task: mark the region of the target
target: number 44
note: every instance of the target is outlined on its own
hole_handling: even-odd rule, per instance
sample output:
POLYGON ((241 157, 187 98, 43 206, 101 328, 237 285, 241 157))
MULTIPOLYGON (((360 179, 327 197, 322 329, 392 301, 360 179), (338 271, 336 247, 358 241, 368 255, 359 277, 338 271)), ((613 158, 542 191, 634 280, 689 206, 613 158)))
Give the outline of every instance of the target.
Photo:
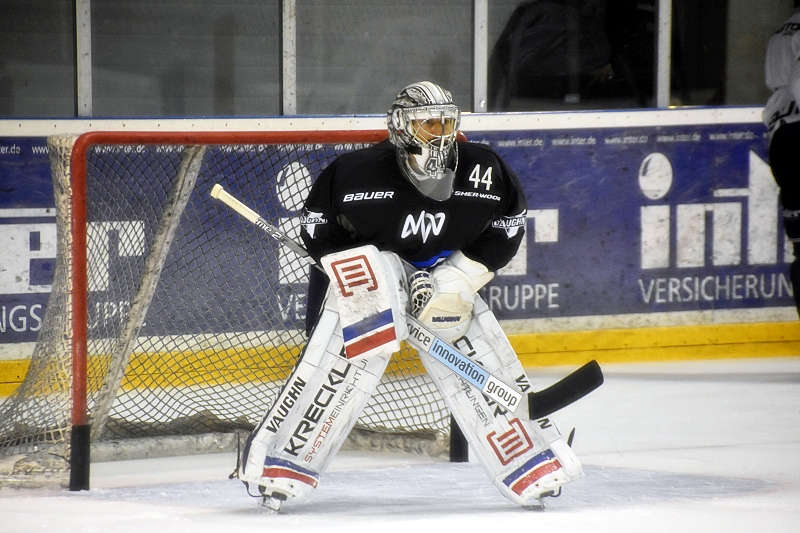
POLYGON ((473 187, 477 189, 479 188, 481 184, 485 185, 485 190, 488 191, 490 190, 492 183, 492 168, 490 165, 485 171, 481 177, 480 172, 481 170, 480 165, 476 164, 473 168, 469 177, 469 181, 473 183, 473 187))

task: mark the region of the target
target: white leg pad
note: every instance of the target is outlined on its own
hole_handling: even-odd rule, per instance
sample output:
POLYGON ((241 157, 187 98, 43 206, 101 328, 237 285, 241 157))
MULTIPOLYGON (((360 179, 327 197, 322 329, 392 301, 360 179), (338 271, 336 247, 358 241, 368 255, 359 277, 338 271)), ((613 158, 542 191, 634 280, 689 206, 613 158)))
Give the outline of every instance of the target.
POLYGON ((350 359, 341 356, 343 342, 336 312, 331 310, 325 310, 302 356, 272 407, 249 438, 244 454, 240 479, 255 487, 263 487, 262 491, 267 494, 277 492, 291 498, 304 498, 317 486, 321 475, 343 443, 378 383, 391 357, 388 353, 350 359))
POLYGON ((405 318, 407 292, 402 264, 394 253, 380 252, 372 244, 325 255, 321 262, 331 281, 321 317, 300 359, 271 409, 249 438, 245 450, 241 480, 258 487, 267 495, 275 493, 294 498, 304 497, 317 486, 321 474, 343 443, 378 383, 391 357, 408 334, 405 318))
MULTIPOLYGON (((522 402, 512 413, 493 402, 426 353, 420 351, 420 357, 469 443, 470 451, 482 464, 499 491, 511 500, 522 505, 535 503, 542 496, 583 475, 582 465, 550 419, 529 420, 526 402, 522 402)), ((530 383, 522 366, 492 313, 481 299, 476 298, 475 315, 465 336, 452 343, 466 355, 505 382, 517 385, 524 393, 530 389, 530 383)))

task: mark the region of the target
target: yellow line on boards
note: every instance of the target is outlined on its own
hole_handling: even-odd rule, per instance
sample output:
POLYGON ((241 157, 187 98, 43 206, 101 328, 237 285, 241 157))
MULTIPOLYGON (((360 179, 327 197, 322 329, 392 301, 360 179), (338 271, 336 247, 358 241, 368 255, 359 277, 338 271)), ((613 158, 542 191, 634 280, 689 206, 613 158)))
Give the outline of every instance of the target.
MULTIPOLYGON (((517 334, 508 337, 525 368, 564 365, 578 365, 594 359, 602 363, 625 363, 667 361, 687 361, 708 359, 800 356, 800 321, 780 322, 679 326, 517 334)), ((292 370, 301 348, 294 346, 285 347, 192 351, 132 355, 121 386, 124 390, 148 388, 242 383, 284 380, 292 370)), ((22 383, 30 363, 28 359, 0 360, 0 396, 10 395, 22 383)), ((386 371, 391 375, 417 375, 425 372, 416 354, 407 347, 400 355, 396 354, 386 371)), ((95 371, 101 376, 108 363, 108 356, 94 355, 90 362, 90 377, 95 371)), ((89 383, 90 391, 100 386, 89 383)), ((37 393, 54 392, 52 388, 37 393)))
POLYGON ((800 321, 785 322, 679 326, 563 332, 530 333, 509 336, 511 343, 525 367, 581 364, 592 359, 608 363, 670 361, 733 358, 747 358, 793 356, 800 356, 800 321))

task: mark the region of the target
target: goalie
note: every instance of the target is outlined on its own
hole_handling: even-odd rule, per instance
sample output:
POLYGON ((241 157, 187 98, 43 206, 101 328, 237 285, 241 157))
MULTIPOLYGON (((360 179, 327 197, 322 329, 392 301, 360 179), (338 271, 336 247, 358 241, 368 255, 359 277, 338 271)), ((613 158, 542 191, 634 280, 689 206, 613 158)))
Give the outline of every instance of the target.
MULTIPOLYGON (((506 386, 526 392, 531 387, 524 370, 494 316, 477 293, 514 256, 523 237, 527 206, 516 176, 494 152, 484 145, 457 140, 460 113, 448 90, 424 80, 401 89, 387 114, 389 139, 371 147, 341 155, 322 172, 306 199, 301 235, 311 256, 324 266, 325 273, 311 269, 308 303, 308 345, 271 409, 249 437, 243 456, 242 481, 259 489, 267 506, 276 511, 285 499, 308 496, 351 429, 402 340, 417 341, 427 334, 448 343, 506 386)), ((418 350, 422 361, 476 456, 501 494, 524 506, 539 506, 542 497, 559 493, 561 485, 582 475, 582 466, 551 420, 530 421, 527 403, 501 405, 482 393, 425 350, 418 350)))

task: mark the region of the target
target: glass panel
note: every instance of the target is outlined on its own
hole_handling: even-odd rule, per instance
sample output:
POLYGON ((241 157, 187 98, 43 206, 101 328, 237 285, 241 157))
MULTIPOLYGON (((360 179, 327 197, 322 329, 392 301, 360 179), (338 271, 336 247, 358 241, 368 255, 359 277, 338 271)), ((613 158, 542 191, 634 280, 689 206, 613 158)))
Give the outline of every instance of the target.
POLYGON ((755 3, 751 0, 673 0, 673 27, 672 104, 680 105, 763 105, 769 95, 764 80, 764 59, 767 41, 772 34, 792 12, 793 0, 777 0, 755 3))
POLYGON ((72 0, 3 0, 0 4, 0 51, 0 117, 72 117, 75 112, 74 84, 75 76, 74 62, 73 13, 72 0))
POLYGON ((415 81, 428 80, 438 83, 452 92, 456 103, 465 111, 472 110, 472 0, 446 0, 434 2, 369 0, 346 1, 297 1, 297 109, 300 114, 330 114, 385 113, 399 89, 415 81))
MULTIPOLYGON (((98 116, 231 116, 279 114, 281 107, 281 0, 92 0, 93 115, 98 116)), ((488 39, 489 111, 653 107, 655 18, 658 0, 489 0, 488 39)), ((449 88, 464 111, 472 109, 472 62, 473 0, 445 0, 438 2, 363 0, 305 0, 297 2, 297 109, 302 114, 383 113, 399 88, 415 80, 431 79, 449 88)), ((793 0, 773 0, 754 6, 752 0, 673 0, 671 104, 676 105, 763 105, 768 95, 762 76, 766 40, 792 12, 793 0)), ((6 0, 0 4, 0 117, 75 116, 73 0, 6 0)))
MULTIPOLYGON (((671 91, 671 105, 721 105, 725 99, 724 85, 726 57, 725 50, 727 26, 727 0, 705 0, 701 2, 694 0, 673 0, 671 91)), ((756 55, 755 49, 750 55, 756 55)))
POLYGON ((217 116, 274 115, 280 113, 280 1, 166 0, 92 0, 93 59, 93 116, 100 116, 217 116))
POLYGON ((489 0, 489 51, 488 80, 489 111, 524 111, 599 108, 627 108, 652 106, 655 69, 655 0, 544 0, 524 2, 505 0, 489 0))

